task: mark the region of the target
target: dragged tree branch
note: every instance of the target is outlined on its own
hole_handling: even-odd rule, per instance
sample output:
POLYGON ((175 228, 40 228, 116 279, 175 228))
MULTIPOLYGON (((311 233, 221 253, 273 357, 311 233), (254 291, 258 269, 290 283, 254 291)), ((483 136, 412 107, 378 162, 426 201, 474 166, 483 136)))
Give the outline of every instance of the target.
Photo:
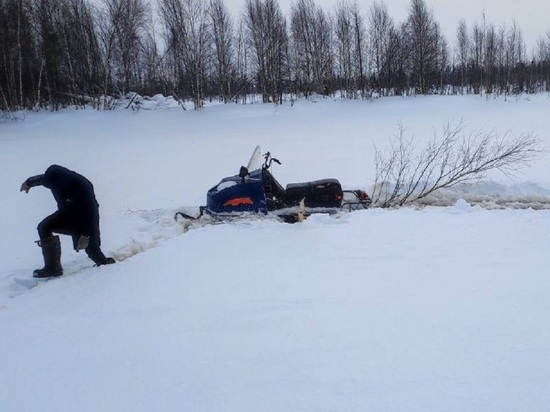
POLYGON ((498 134, 495 130, 487 131, 481 130, 468 134, 462 122, 455 124, 448 122, 443 128, 441 137, 434 130, 434 135, 423 150, 417 152, 415 137, 407 137, 405 128, 400 124, 397 134, 391 140, 389 150, 383 151, 375 146, 375 161, 376 173, 373 192, 373 201, 375 205, 385 208, 402 206, 420 200, 440 189, 451 187, 457 184, 484 178, 489 171, 497 170, 507 175, 512 175, 520 169, 530 165, 542 151, 541 142, 533 133, 527 133, 516 136, 509 132, 498 134))

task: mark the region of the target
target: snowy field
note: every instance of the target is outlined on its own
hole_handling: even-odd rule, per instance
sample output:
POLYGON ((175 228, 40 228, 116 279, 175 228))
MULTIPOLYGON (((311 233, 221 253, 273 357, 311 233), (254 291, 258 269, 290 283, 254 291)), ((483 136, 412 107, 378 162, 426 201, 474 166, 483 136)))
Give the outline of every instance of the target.
POLYGON ((331 177, 339 178, 345 188, 369 188, 374 178, 374 149, 385 145, 400 123, 419 139, 429 138, 447 122, 463 121, 466 129, 535 134, 550 148, 550 96, 542 95, 509 99, 470 97, 385 98, 370 102, 330 100, 282 105, 214 105, 198 112, 146 102, 140 111, 97 112, 85 110, 19 115, 21 121, 0 121, 0 182, 2 226, 0 242, 0 411, 205 411, 209 412, 434 411, 547 411, 550 404, 550 287, 548 248, 550 244, 550 153, 543 153, 534 164, 513 177, 492 173, 486 181, 444 193, 447 206, 388 210, 374 209, 335 216, 317 215, 295 226, 264 219, 188 229, 173 220, 173 213, 206 204, 205 193, 223 177, 237 173, 258 144, 283 162, 272 171, 282 184, 331 177), (33 269, 43 266, 41 253, 34 243, 37 223, 56 208, 50 191, 40 187, 19 194, 20 183, 55 163, 80 172, 93 181, 100 206, 103 250, 120 263, 95 269, 84 253, 74 253, 69 238, 62 236, 64 276, 30 288, 33 269))

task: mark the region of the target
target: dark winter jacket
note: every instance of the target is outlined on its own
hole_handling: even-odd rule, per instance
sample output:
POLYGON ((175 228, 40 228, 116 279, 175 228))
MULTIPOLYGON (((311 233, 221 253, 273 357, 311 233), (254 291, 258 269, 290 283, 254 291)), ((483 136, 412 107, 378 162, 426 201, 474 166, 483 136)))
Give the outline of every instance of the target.
POLYGON ((99 229, 99 206, 95 196, 94 189, 92 183, 83 176, 62 166, 57 165, 53 165, 48 168, 44 174, 31 177, 26 180, 26 184, 30 187, 40 186, 41 185, 51 190, 56 201, 59 211, 69 216, 76 226, 74 229, 82 235, 90 236, 95 234, 99 229))

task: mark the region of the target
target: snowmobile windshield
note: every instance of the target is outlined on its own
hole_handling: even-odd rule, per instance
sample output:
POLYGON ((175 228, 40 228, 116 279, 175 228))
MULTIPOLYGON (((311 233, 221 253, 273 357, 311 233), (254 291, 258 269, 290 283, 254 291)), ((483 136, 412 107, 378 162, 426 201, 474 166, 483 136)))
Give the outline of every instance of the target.
POLYGON ((257 170, 260 170, 262 166, 262 159, 261 149, 259 145, 254 149, 254 150, 252 155, 248 163, 247 168, 249 172, 250 173, 251 173, 257 170))

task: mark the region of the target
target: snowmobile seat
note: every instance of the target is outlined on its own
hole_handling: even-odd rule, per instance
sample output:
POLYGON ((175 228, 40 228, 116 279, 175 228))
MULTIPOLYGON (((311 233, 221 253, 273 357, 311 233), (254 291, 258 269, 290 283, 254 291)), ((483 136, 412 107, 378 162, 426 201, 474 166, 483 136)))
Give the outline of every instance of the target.
POLYGON ((285 203, 288 206, 297 206, 303 198, 306 207, 319 208, 339 208, 342 202, 343 194, 340 182, 336 179, 325 179, 316 181, 301 183, 291 183, 286 186, 285 195, 285 203))

